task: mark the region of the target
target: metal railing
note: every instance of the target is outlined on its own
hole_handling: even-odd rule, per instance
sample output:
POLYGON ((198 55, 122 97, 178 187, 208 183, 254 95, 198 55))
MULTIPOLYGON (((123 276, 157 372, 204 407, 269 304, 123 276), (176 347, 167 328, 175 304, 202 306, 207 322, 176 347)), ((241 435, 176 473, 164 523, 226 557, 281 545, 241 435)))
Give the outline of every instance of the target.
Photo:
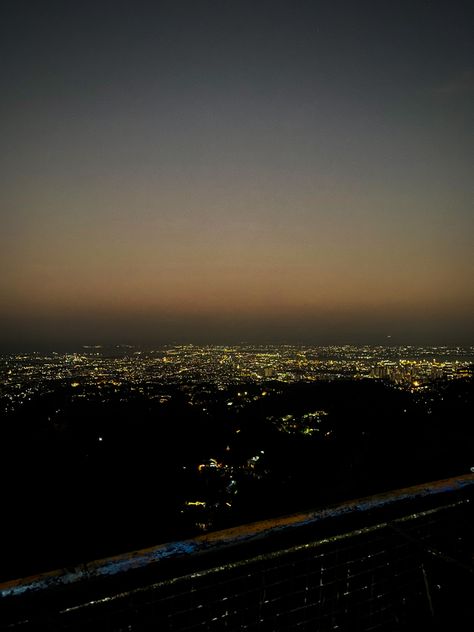
POLYGON ((472 496, 474 492, 474 474, 348 502, 320 510, 257 523, 90 563, 69 571, 62 570, 0 584, 1 629, 124 630, 254 630, 274 632, 282 630, 390 630, 439 628, 472 618, 473 561, 472 496))

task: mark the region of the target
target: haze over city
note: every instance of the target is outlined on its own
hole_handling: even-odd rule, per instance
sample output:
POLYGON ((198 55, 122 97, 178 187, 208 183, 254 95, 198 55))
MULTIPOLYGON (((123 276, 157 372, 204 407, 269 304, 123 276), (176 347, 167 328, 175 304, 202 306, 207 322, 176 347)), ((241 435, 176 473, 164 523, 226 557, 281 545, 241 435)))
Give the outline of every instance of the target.
POLYGON ((471 2, 266 2, 136 2, 65 3, 49 1, 4 3, 0 10, 1 82, 1 208, 0 349, 39 349, 98 343, 252 343, 369 344, 472 344, 474 295, 472 149, 474 100, 473 7, 471 2))

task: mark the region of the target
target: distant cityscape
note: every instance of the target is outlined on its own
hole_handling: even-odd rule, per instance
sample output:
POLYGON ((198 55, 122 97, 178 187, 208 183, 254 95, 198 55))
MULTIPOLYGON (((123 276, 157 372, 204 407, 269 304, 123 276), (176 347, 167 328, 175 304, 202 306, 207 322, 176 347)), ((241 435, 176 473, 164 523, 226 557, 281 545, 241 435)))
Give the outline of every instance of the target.
POLYGON ((472 466, 472 390, 474 347, 235 345, 186 345, 147 348, 124 345, 110 346, 91 345, 67 352, 3 354, 0 358, 0 401, 2 461, 5 474, 22 470, 22 477, 13 478, 4 504, 11 521, 10 536, 17 546, 26 546, 21 534, 33 514, 48 516, 27 538, 30 548, 23 567, 18 564, 14 546, 6 556, 5 577, 108 554, 307 508, 467 472, 472 466), (67 524, 75 544, 65 553, 55 539, 55 524, 67 524), (124 515, 121 509, 124 496, 136 509, 124 515), (18 495, 25 499, 20 512, 17 501, 18 495))
POLYGON ((351 379, 374 379, 385 380, 402 389, 424 390, 431 381, 438 379, 456 379, 468 376, 474 361, 474 347, 354 346, 322 346, 264 345, 202 346, 190 345, 172 345, 149 349, 125 345, 112 346, 88 345, 75 352, 23 353, 0 356, 1 377, 0 396, 7 411, 31 399, 34 395, 47 391, 50 384, 58 380, 69 382, 74 391, 73 398, 84 397, 84 388, 107 389, 125 388, 152 396, 155 385, 189 386, 208 383, 223 389, 233 385, 273 381, 287 383, 306 381, 351 379))

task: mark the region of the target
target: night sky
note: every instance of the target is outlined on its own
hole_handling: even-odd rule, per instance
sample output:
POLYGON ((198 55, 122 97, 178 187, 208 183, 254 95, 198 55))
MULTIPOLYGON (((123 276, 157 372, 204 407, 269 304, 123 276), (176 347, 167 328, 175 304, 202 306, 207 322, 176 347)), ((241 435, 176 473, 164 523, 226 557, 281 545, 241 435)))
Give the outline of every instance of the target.
POLYGON ((0 213, 0 349, 16 349, 94 343, 232 342, 465 344, 474 343, 474 214, 473 210, 474 52, 474 2, 456 1, 378 1, 236 0, 68 2, 3 0, 0 10, 0 213))

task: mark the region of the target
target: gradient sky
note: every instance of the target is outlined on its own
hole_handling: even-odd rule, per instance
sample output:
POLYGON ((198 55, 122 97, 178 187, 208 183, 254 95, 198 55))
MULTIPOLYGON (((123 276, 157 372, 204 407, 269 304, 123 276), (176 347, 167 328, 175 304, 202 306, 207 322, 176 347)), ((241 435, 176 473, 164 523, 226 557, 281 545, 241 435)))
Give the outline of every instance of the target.
POLYGON ((2 2, 0 12, 0 199, 0 348, 29 348, 97 342, 182 342, 431 343, 474 344, 474 223, 473 219, 474 7, 473 2, 399 1, 238 0, 61 2, 13 0, 2 2))

